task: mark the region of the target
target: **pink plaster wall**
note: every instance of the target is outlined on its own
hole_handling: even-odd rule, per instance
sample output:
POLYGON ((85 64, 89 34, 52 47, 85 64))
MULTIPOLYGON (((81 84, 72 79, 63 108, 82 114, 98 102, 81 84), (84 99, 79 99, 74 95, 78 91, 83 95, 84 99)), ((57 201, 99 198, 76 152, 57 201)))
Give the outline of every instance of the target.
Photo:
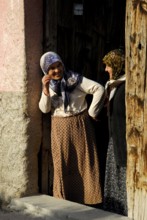
POLYGON ((36 194, 39 192, 38 178, 38 166, 39 168, 38 155, 41 145, 42 131, 42 115, 39 109, 38 104, 41 92, 41 72, 39 64, 39 61, 42 54, 43 16, 43 0, 0 0, 0 32, 0 102, 0 175, 0 199, 9 200, 15 197, 19 197, 36 194))
POLYGON ((23 1, 15 0, 1 0, 0 3, 0 13, 1 11, 0 20, 0 25, 1 29, 0 30, 0 63, 0 91, 23 91, 24 89, 24 85, 23 79, 24 81, 25 61, 25 52, 24 31, 24 18, 23 1))

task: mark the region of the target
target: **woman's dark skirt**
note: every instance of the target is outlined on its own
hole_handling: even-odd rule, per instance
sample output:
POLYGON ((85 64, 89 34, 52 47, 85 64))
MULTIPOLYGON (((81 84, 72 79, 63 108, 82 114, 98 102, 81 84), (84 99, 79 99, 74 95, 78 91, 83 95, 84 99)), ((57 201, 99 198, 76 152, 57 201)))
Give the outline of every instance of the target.
POLYGON ((112 137, 109 142, 107 155, 106 168, 105 178, 104 195, 104 209, 108 211, 123 215, 127 216, 127 201, 126 182, 126 167, 121 167, 117 165, 115 160, 113 146, 113 142, 112 137))

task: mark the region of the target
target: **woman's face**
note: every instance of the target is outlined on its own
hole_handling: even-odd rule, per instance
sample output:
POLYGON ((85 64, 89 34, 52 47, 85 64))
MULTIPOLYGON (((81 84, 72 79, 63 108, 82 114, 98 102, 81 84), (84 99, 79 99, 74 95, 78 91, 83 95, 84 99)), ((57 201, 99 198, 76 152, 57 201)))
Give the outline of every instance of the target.
POLYGON ((63 76, 64 69, 62 63, 58 61, 54 63, 50 66, 48 73, 48 75, 49 75, 51 79, 56 80, 60 80, 63 76))
POLYGON ((109 73, 109 79, 111 80, 112 79, 113 71, 112 67, 111 67, 107 65, 106 64, 105 71, 109 73))

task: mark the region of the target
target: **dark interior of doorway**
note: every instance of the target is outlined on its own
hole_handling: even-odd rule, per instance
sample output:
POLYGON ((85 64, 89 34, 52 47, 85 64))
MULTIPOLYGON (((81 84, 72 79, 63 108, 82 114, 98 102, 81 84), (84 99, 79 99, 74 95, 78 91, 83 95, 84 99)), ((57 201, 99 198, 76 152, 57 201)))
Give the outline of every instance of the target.
MULTIPOLYGON (((43 48, 44 52, 49 51, 55 51, 60 55, 66 67, 67 68, 78 72, 89 78, 99 82, 104 85, 108 79, 108 75, 104 71, 104 67, 102 61, 103 56, 109 51, 116 48, 120 48, 125 49, 125 16, 126 0, 119 1, 117 0, 67 0, 44 0, 44 11, 43 15, 44 17, 44 35, 43 48)), ((100 163, 100 167, 102 186, 103 188, 104 182, 105 163, 108 141, 108 131, 107 118, 105 110, 102 110, 99 117, 100 119, 99 123, 94 123, 97 139, 98 151, 100 163)), ((49 185, 48 193, 52 195, 52 185, 49 181, 49 185)), ((42 186, 41 181, 39 183, 40 191, 42 191, 42 186)), ((89 104, 92 97, 87 97, 89 104)), ((44 121, 47 121, 47 116, 45 116, 44 121)))
POLYGON ((120 47, 124 49, 125 45, 125 10, 126 0, 122 0, 121 3, 116 0, 69 0, 46 0, 44 6, 44 39, 43 46, 45 51, 53 50, 59 53, 63 60, 66 67, 79 72, 90 78, 98 81, 105 82, 105 77, 103 73, 103 69, 102 58, 107 51, 120 47))

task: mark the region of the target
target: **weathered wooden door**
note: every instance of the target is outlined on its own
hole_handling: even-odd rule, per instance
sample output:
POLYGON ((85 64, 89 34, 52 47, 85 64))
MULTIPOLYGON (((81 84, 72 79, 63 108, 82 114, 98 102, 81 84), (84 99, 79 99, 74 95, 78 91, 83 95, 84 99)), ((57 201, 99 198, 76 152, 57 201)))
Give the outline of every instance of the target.
POLYGON ((147 220, 147 1, 137 1, 127 0, 126 9, 126 35, 125 39, 126 43, 126 73, 127 77, 126 92, 127 118, 127 140, 128 154, 127 177, 128 197, 129 217, 135 220, 147 220))
POLYGON ((65 66, 69 68, 79 72, 90 78, 98 81, 103 79, 103 69, 102 58, 106 52, 112 49, 120 47, 124 47, 125 25, 125 8, 126 0, 121 0, 121 8, 117 0, 91 0, 93 1, 85 0, 46 0, 44 7, 45 8, 44 15, 44 51, 53 50, 59 53, 63 60, 65 64, 65 66))

